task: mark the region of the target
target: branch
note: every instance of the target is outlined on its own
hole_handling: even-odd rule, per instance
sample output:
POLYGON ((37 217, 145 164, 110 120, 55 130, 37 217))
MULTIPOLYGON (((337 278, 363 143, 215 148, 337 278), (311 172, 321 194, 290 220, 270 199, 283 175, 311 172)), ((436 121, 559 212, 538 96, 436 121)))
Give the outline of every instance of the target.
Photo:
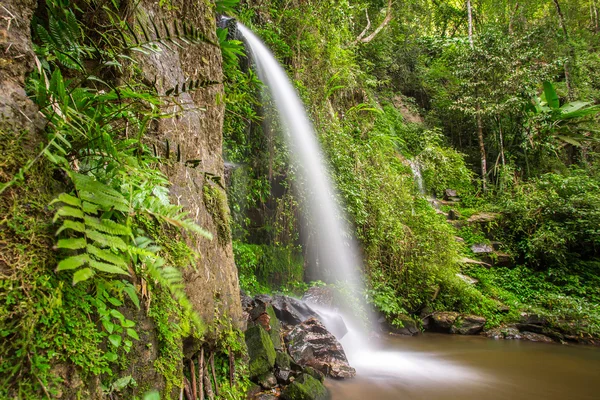
POLYGON ((392 8, 392 0, 388 0, 386 16, 379 26, 372 32, 369 36, 365 37, 364 36, 370 27, 371 23, 367 14, 367 26, 355 40, 352 45, 359 43, 368 43, 374 39, 389 23, 393 19, 392 8))

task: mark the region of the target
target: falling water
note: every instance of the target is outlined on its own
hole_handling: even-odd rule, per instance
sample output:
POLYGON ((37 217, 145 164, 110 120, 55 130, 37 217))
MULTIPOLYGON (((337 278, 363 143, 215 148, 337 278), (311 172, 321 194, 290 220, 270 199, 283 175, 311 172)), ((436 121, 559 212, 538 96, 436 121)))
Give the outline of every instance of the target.
POLYGON ((334 190, 313 127, 297 94, 283 69, 261 40, 242 24, 238 24, 238 30, 243 36, 253 56, 259 77, 266 86, 275 104, 295 166, 298 170, 302 183, 301 192, 307 202, 305 216, 316 239, 311 242, 317 245, 318 265, 321 272, 327 271, 329 280, 344 280, 355 285, 359 284, 361 264, 356 245, 337 202, 334 190))
MULTIPOLYGON (((300 174, 302 194, 308 202, 305 215, 316 235, 316 242, 319 246, 318 251, 319 268, 328 271, 329 276, 361 287, 361 262, 358 256, 357 246, 343 217, 343 213, 337 202, 336 197, 316 135, 298 95, 289 80, 285 72, 261 40, 243 25, 238 23, 238 31, 243 37, 254 60, 259 77, 266 86, 276 107, 289 146, 293 161, 300 174)), ((356 368, 359 375, 368 376, 387 374, 393 376, 399 376, 409 372, 450 379, 465 378, 472 378, 468 369, 449 364, 432 357, 381 350, 377 349, 360 327, 360 321, 349 315, 343 315, 348 331, 340 341, 344 348, 350 364, 356 368)), ((327 316, 327 310, 321 310, 321 315, 327 316)), ((370 310, 363 303, 364 310, 370 310)))
POLYGON ((420 164, 415 160, 408 160, 411 169, 416 183, 420 194, 425 194, 423 179, 420 164))

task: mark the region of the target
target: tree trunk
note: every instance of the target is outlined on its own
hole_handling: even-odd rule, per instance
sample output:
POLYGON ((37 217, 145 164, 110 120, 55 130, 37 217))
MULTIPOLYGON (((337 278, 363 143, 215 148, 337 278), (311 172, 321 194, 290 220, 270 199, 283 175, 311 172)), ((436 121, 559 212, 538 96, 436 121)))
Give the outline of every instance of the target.
POLYGON ((468 21, 468 36, 470 45, 472 49, 474 48, 473 35, 473 30, 472 11, 471 0, 467 0, 468 21))
POLYGON ((575 100, 575 89, 572 80, 571 68, 574 67, 575 61, 575 53, 573 48, 570 42, 568 31, 566 25, 565 19, 563 14, 558 0, 553 0, 555 5, 559 20, 559 24, 563 32, 568 49, 569 56, 567 60, 564 65, 565 80, 567 87, 568 93, 568 97, 569 101, 575 100))
POLYGON ((593 18, 593 27, 595 28, 595 32, 598 33, 600 32, 599 19, 598 14, 598 10, 596 2, 596 0, 592 0, 591 4, 592 8, 593 18))
POLYGON ((483 191, 486 192, 487 188, 487 164, 485 146, 483 132, 483 125, 481 115, 481 107, 479 102, 476 107, 477 111, 476 120, 477 118, 477 130, 481 161, 482 186, 483 191))

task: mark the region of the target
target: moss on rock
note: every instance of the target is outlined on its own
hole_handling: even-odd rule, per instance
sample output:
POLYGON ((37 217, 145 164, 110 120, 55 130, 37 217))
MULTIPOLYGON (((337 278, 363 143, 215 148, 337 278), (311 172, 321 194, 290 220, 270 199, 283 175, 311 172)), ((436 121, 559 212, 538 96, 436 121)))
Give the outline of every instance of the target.
POLYGON ((250 359, 249 368, 250 378, 255 379, 269 372, 274 367, 276 356, 274 345, 269 335, 261 325, 255 325, 247 330, 245 334, 246 343, 250 359))
POLYGON ((318 380, 307 374, 303 374, 286 388, 280 397, 285 400, 325 400, 330 398, 327 388, 318 380))

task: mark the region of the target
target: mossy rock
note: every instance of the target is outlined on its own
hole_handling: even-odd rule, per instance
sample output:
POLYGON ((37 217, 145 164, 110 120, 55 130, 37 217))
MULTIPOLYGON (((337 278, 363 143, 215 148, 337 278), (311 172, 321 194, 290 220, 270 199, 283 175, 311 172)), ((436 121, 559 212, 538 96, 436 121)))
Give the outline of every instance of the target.
POLYGON ((274 345, 275 349, 280 350, 284 347, 282 346, 281 333, 281 323, 277 318, 273 307, 269 303, 266 307, 265 312, 269 315, 270 319, 270 325, 271 329, 269 333, 270 336, 274 345))
POLYGON ((321 372, 311 367, 307 366, 305 367, 303 367, 303 371, 306 375, 307 374, 321 382, 325 381, 324 380, 324 374, 321 372))
POLYGON ((330 398, 327 388, 318 380, 307 374, 302 374, 282 392, 281 399, 286 400, 326 400, 330 398))
POLYGON ((292 365, 293 361, 290 356, 286 353, 281 351, 277 351, 275 363, 275 366, 281 370, 290 370, 292 365))
POLYGON ((246 344, 248 348, 248 352, 250 359, 249 370, 251 379, 254 380, 271 371, 274 367, 276 356, 276 352, 272 341, 269 335, 261 325, 256 325, 247 329, 245 336, 246 344))

